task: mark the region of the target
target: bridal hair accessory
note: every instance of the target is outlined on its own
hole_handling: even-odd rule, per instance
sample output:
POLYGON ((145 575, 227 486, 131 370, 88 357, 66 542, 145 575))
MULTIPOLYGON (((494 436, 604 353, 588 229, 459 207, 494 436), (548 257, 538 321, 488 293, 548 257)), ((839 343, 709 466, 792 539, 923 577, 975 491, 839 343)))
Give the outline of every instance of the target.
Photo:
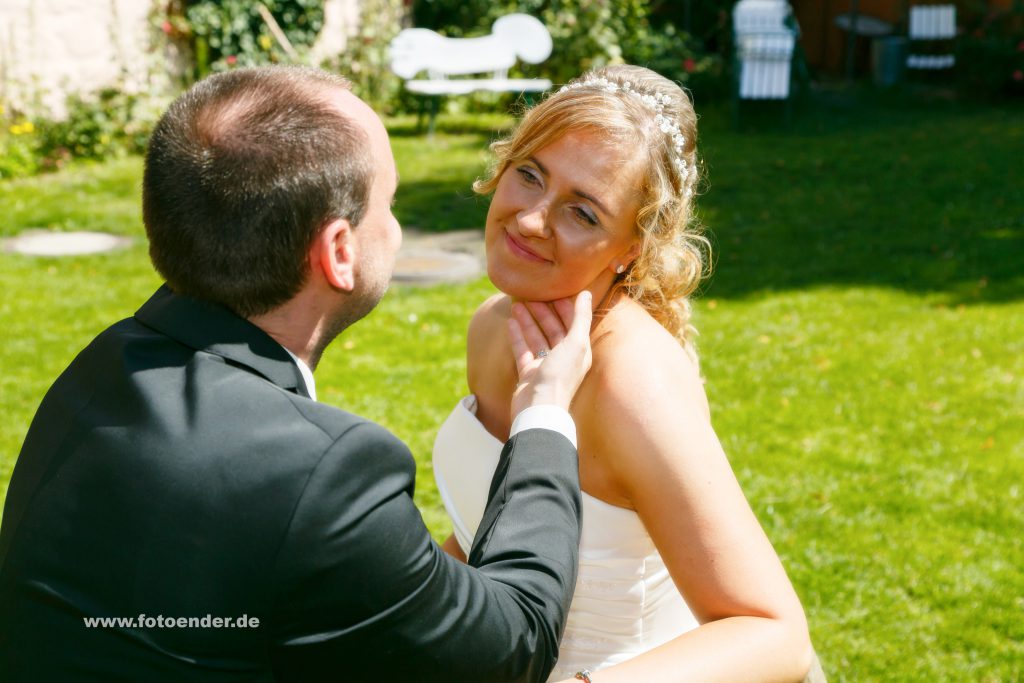
POLYGON ((574 679, 582 680, 588 683, 592 683, 591 676, 591 672, 586 669, 574 673, 574 679))
MULTIPOLYGON (((654 120, 661 132, 667 136, 674 150, 674 163, 685 182, 689 177, 689 168, 683 156, 684 149, 686 140, 678 124, 664 115, 665 105, 671 100, 668 96, 658 92, 652 94, 636 89, 631 81, 627 81, 620 84, 602 77, 568 83, 559 90, 559 93, 580 88, 599 88, 611 93, 623 92, 638 98, 645 105, 655 113, 654 120)), ((687 197, 693 192, 687 189, 687 197)))

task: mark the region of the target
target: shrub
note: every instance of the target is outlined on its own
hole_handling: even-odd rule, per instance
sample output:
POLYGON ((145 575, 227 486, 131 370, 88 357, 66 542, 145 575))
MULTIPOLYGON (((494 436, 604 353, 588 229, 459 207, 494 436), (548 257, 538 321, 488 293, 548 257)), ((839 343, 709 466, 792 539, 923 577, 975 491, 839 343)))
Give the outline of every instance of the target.
POLYGON ((970 91, 983 94, 1024 95, 1024 0, 1015 0, 1011 8, 990 10, 983 6, 977 7, 973 15, 969 13, 964 32, 959 38, 957 48, 957 72, 962 85, 970 91))
POLYGON ((715 54, 706 54, 701 43, 678 29, 671 19, 657 18, 653 24, 651 0, 506 0, 502 2, 485 2, 481 0, 422 0, 414 5, 414 24, 454 36, 487 33, 496 18, 512 12, 523 12, 538 17, 547 27, 554 41, 553 56, 538 66, 520 66, 525 74, 547 77, 557 84, 563 83, 587 70, 610 64, 628 62, 647 66, 684 85, 705 72, 720 73, 722 61, 715 54))
POLYGON ((322 66, 340 73, 353 82, 353 92, 381 114, 390 114, 402 108, 401 81, 389 68, 388 46, 400 29, 405 10, 403 0, 363 0, 360 15, 359 29, 356 34, 349 37, 344 52, 329 60, 322 66))
POLYGON ((119 86, 110 86, 90 95, 72 94, 66 98, 66 117, 54 119, 39 115, 32 117, 20 112, 0 110, 0 178, 18 177, 60 168, 72 158, 99 160, 144 152, 150 134, 166 102, 145 93, 132 93, 119 86))
POLYGON ((37 149, 38 143, 36 125, 18 112, 9 112, 6 107, 0 106, 0 178, 20 177, 34 174, 39 166, 37 149))
POLYGON ((156 118, 156 113, 145 106, 143 97, 116 87, 107 87, 91 95, 72 94, 67 99, 67 118, 56 121, 44 121, 40 123, 40 156, 54 162, 66 156, 89 159, 102 159, 126 154, 143 152, 156 118))
MULTIPOLYGON (((288 61, 288 57, 258 10, 259 3, 248 0, 170 0, 165 7, 164 18, 160 20, 160 27, 169 38, 185 43, 192 51, 195 63, 195 78, 201 78, 211 71, 222 71, 235 66, 253 66, 288 61)), ((299 52, 309 48, 315 41, 323 25, 323 0, 262 0, 265 6, 291 45, 299 52)))

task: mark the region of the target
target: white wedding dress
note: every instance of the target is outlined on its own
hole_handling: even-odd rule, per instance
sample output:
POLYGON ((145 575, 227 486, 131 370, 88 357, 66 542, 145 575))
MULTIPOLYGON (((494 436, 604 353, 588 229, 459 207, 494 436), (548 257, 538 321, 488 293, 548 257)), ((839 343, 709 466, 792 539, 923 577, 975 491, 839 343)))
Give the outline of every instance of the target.
MULTIPOLYGON (((557 665, 548 681, 568 679, 581 669, 598 670, 627 660, 696 627, 697 621, 679 593, 642 522, 634 511, 614 506, 585 493, 582 497, 582 530, 579 574, 557 665)), ((433 447, 433 466, 438 489, 453 523, 455 536, 467 556, 487 501, 487 493, 504 444, 490 434, 476 418, 476 397, 470 396, 461 400, 441 427, 433 447)))

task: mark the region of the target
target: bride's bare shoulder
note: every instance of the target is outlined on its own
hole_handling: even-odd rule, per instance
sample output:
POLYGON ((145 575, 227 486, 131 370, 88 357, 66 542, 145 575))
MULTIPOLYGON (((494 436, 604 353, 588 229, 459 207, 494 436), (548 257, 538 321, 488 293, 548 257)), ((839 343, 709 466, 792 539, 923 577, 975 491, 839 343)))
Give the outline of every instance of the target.
POLYGON ((707 402, 698 365, 677 339, 636 303, 630 302, 625 306, 618 306, 612 311, 594 340, 594 360, 592 372, 595 394, 594 405, 598 412, 641 411, 657 397, 684 404, 703 413, 707 412, 707 402))

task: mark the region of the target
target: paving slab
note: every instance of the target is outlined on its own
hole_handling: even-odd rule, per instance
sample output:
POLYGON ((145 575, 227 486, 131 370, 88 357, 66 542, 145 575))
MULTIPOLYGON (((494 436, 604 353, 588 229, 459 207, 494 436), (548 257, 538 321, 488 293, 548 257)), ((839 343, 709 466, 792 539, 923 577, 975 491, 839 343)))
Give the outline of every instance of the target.
POLYGON ((131 238, 106 233, 81 231, 65 232, 43 229, 29 229, 14 237, 3 240, 3 251, 38 256, 66 256, 102 253, 126 247, 132 243, 131 238))
MULTIPOLYGON (((485 272, 483 233, 481 229, 460 230, 441 233, 426 232, 413 228, 403 230, 403 243, 397 256, 393 280, 400 283, 426 285, 430 284, 463 282, 478 278, 485 272)), ((98 232, 65 232, 43 229, 30 229, 14 237, 3 240, 2 247, 4 251, 29 255, 54 257, 101 253, 126 247, 132 243, 131 238, 98 232)))
POLYGON ((424 285, 448 282, 464 282, 484 275, 483 229, 458 230, 441 233, 424 232, 415 228, 405 228, 403 232, 403 243, 396 260, 393 282, 424 285))

